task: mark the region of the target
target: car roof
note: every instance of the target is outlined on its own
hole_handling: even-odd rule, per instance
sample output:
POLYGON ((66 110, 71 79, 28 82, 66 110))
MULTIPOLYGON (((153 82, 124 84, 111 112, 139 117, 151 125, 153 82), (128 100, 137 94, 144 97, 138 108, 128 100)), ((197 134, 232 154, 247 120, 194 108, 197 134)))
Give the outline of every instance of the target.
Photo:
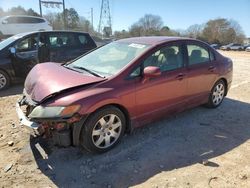
POLYGON ((196 39, 192 39, 183 37, 164 36, 147 36, 143 37, 138 37, 128 38, 119 40, 117 40, 121 42, 132 43, 136 43, 152 45, 157 45, 163 43, 172 41, 185 40, 194 40, 196 39))
POLYGON ((90 33, 78 31, 72 31, 58 30, 54 30, 52 31, 36 31, 26 32, 18 34, 16 34, 22 36, 22 37, 30 34, 41 33, 59 33, 57 32, 62 33, 78 33, 90 35, 88 34, 90 33))
POLYGON ((24 17, 35 18, 46 19, 43 17, 36 16, 22 15, 7 15, 9 16, 5 16, 2 18, 15 17, 24 17))

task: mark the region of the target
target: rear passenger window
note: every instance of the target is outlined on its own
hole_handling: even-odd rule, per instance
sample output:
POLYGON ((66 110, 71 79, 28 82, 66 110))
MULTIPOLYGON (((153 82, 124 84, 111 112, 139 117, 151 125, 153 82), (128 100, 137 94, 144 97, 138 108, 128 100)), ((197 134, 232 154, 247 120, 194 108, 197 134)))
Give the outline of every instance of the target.
POLYGON ((208 62, 210 61, 209 54, 208 50, 200 46, 196 45, 187 45, 188 54, 189 64, 190 65, 199 64, 201 63, 208 62))
POLYGON ((25 18, 24 16, 24 20, 23 23, 42 23, 46 21, 44 20, 39 18, 27 17, 25 18))
POLYGON ((77 45, 75 41, 75 38, 73 34, 68 34, 64 33, 66 34, 51 34, 49 37, 50 48, 51 47, 70 47, 75 46, 77 45))
POLYGON ((86 36, 82 35, 79 35, 78 38, 81 44, 84 45, 88 42, 86 36))
POLYGON ((89 35, 83 34, 77 34, 76 37, 78 39, 75 39, 79 42, 77 42, 80 46, 88 49, 89 48, 95 48, 96 46, 92 39, 91 39, 89 35))
POLYGON ((10 17, 6 19, 6 20, 8 24, 13 24, 18 23, 18 21, 17 17, 10 17))

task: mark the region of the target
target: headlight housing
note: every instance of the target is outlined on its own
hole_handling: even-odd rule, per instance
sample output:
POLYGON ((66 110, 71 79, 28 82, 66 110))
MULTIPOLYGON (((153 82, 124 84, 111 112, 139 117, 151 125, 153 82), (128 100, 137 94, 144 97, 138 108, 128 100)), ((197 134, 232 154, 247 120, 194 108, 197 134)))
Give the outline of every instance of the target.
POLYGON ((72 105, 65 107, 59 106, 49 107, 39 106, 35 107, 29 115, 28 117, 32 119, 42 119, 59 118, 68 118, 72 116, 77 112, 78 112, 81 106, 79 105, 72 105))

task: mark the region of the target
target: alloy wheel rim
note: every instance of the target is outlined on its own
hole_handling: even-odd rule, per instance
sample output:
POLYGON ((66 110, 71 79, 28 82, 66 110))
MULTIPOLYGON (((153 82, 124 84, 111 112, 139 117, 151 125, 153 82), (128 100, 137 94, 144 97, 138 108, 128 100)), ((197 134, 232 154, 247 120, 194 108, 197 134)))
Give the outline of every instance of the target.
POLYGON ((215 106, 216 104, 216 106, 219 105, 221 103, 224 97, 225 91, 224 85, 221 83, 220 83, 217 85, 216 86, 213 91, 212 98, 212 100, 215 106))
POLYGON ((113 145, 118 139, 121 133, 122 125, 121 119, 116 115, 114 114, 109 114, 100 118, 95 125, 92 132, 92 140, 95 146, 102 149, 107 148, 113 145))
POLYGON ((0 72, 0 89, 1 89, 6 85, 7 81, 6 77, 2 74, 0 72))

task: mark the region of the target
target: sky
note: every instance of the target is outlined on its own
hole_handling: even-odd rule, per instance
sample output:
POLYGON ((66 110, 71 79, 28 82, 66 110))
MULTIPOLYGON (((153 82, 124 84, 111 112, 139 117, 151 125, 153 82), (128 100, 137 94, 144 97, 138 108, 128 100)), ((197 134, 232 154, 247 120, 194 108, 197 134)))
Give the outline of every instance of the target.
MULTIPOLYGON (((113 30, 128 30, 128 28, 146 14, 152 14, 159 15, 162 19, 165 25, 173 29, 179 29, 183 30, 194 24, 202 24, 211 19, 221 18, 234 19, 241 25, 243 30, 247 37, 250 37, 250 0, 109 0, 112 23, 113 30)), ((84 16, 85 18, 90 19, 90 11, 93 7, 94 17, 94 27, 97 28, 100 16, 101 0, 65 0, 65 4, 66 8, 72 8, 76 9, 80 16, 84 16)), ((39 13, 39 0, 0 0, 0 7, 6 10, 12 7, 20 5, 26 9, 31 8, 39 13)), ((43 7, 43 13, 54 11, 61 11, 61 9, 50 9, 43 7)), ((54 0, 57 1, 61 0, 54 0)))

